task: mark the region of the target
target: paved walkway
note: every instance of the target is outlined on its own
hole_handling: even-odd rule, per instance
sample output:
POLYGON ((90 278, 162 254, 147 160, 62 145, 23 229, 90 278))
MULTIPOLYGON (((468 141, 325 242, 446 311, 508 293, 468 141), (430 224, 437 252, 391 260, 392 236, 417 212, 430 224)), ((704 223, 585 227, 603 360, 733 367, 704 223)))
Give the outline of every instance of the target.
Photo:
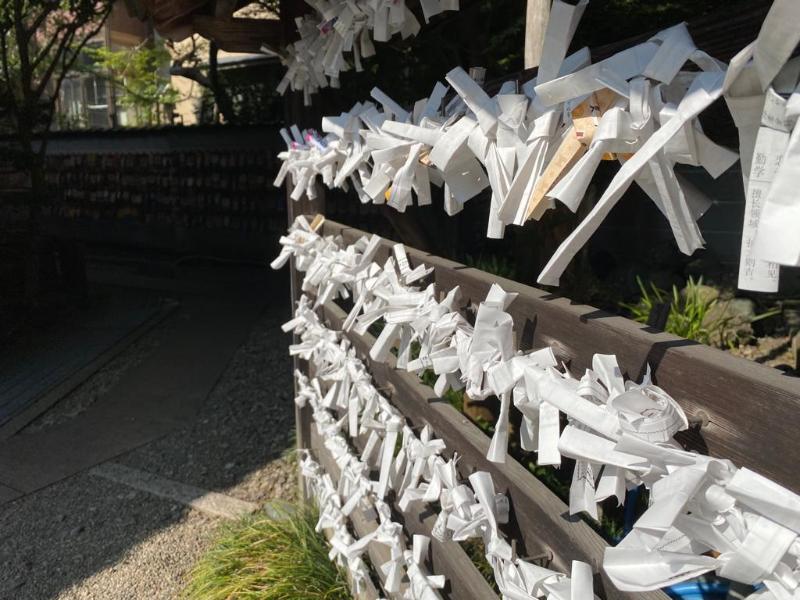
MULTIPOLYGON (((181 306, 139 341, 52 409, 54 416, 0 443, 0 599, 26 600, 95 598, 105 600, 177 597, 187 573, 222 520, 248 512, 272 498, 291 498, 295 491, 293 462, 282 457, 292 445, 293 427, 291 364, 285 350, 289 339, 279 328, 288 315, 288 290, 283 279, 265 281, 263 270, 229 268, 208 271, 199 282, 166 281, 181 306)), ((164 281, 137 279, 137 285, 158 286, 164 281)))
MULTIPOLYGON (((8 437, 2 433, 13 434, 25 424, 23 413, 51 389, 57 394, 61 385, 84 366, 90 364, 122 343, 129 334, 160 314, 164 303, 155 290, 129 289, 124 294, 112 289, 101 288, 94 296, 92 308, 73 311, 69 316, 48 327, 45 331, 35 330, 24 339, 18 339, 12 348, 0 353, 0 438, 8 437), (15 416, 20 423, 15 429, 8 425, 15 416)), ((71 390, 65 388, 61 395, 71 390)))

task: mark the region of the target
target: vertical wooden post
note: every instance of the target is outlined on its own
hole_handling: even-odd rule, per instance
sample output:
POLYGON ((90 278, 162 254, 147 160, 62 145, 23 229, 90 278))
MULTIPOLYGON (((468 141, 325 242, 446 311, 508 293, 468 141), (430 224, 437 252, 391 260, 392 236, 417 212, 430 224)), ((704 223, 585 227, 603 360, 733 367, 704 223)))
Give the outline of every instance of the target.
MULTIPOLYGON (((305 196, 296 202, 290 198, 292 187, 291 176, 288 176, 286 187, 286 195, 288 223, 290 226, 298 215, 306 215, 312 217, 317 214, 324 214, 325 204, 324 188, 317 184, 317 197, 312 200, 305 196)), ((296 449, 310 449, 311 423, 312 417, 310 407, 306 406, 302 408, 295 407, 296 449)), ((293 314, 297 302, 301 296, 302 274, 295 268, 294 257, 290 261, 290 294, 291 310, 293 314)), ((297 357, 293 357, 293 372, 297 370, 309 374, 307 361, 302 361, 297 357)), ((308 499, 308 491, 301 477, 298 477, 300 498, 303 502, 308 499)), ((294 343, 299 341, 295 335, 294 343)))
POLYGON ((550 0, 527 0, 525 37, 524 54, 524 68, 529 69, 538 66, 541 57, 547 23, 548 23, 550 11, 550 0))

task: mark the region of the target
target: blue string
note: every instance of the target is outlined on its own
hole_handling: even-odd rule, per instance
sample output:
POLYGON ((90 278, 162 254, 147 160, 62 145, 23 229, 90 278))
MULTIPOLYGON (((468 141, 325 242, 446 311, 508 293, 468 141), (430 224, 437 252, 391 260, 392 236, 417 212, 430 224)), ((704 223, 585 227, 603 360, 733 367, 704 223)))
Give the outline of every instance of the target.
MULTIPOLYGON (((726 582, 705 582, 695 581, 677 584, 664 589, 667 595, 676 600, 726 600, 730 585, 726 582)), ((625 503, 623 532, 625 536, 632 530, 637 517, 636 513, 641 492, 641 485, 627 491, 625 503)))
POLYGON ((729 590, 729 584, 726 582, 686 582, 663 588, 667 595, 676 600, 725 600, 729 590))
POLYGON ((636 487, 627 491, 626 496, 624 512, 624 523, 623 527, 624 535, 627 535, 632 530, 637 517, 636 510, 640 494, 641 486, 636 487))

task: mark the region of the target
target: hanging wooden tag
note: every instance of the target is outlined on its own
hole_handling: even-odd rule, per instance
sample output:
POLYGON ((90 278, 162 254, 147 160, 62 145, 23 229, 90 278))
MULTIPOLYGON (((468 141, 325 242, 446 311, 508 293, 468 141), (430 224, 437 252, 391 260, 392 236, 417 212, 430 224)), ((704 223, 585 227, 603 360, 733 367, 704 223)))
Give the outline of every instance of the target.
POLYGON ((550 162, 535 185, 527 206, 526 219, 539 219, 549 207, 549 203, 545 202, 546 195, 553 187, 575 164, 585 153, 593 138, 599 118, 613 104, 617 97, 617 93, 605 88, 595 92, 571 111, 573 122, 567 134, 550 162))

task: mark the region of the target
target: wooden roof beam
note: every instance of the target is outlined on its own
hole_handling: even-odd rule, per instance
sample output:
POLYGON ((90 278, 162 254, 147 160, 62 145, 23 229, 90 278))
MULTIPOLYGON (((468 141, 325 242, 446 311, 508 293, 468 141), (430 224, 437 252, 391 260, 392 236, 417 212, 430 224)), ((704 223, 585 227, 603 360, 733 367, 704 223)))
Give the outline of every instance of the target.
POLYGON ((223 18, 207 15, 194 15, 192 21, 193 28, 199 35, 215 42, 220 49, 231 52, 239 52, 260 53, 263 44, 280 47, 282 31, 281 22, 277 19, 223 18))

